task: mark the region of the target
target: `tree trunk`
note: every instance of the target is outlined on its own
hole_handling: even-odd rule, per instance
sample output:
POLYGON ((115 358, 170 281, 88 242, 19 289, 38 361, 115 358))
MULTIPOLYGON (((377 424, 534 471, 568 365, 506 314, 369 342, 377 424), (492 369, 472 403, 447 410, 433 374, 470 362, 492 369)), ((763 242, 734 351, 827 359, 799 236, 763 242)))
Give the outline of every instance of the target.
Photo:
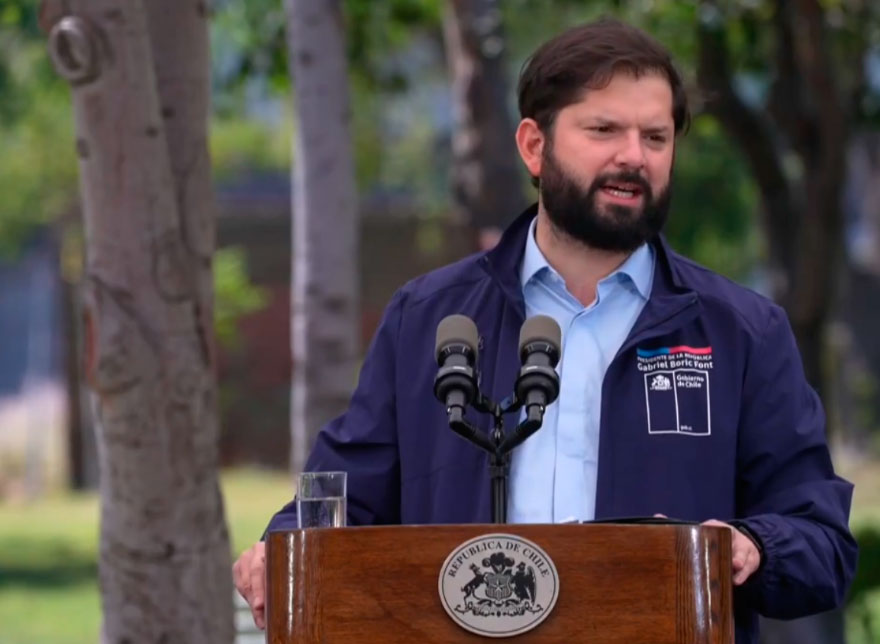
POLYGON ((849 208, 855 215, 854 226, 856 233, 850 241, 849 253, 854 267, 880 278, 880 132, 863 131, 852 137, 849 153, 847 184, 846 194, 849 208))
POLYGON ((848 173, 845 190, 849 231, 848 240, 848 260, 842 281, 842 305, 839 317, 847 332, 842 339, 840 349, 843 354, 836 363, 846 384, 837 388, 841 395, 841 409, 846 415, 846 446, 865 454, 870 446, 872 430, 880 416, 880 345, 876 341, 876 331, 880 326, 880 265, 880 133, 863 131, 852 136, 849 152, 848 173))
POLYGON ((87 489, 90 483, 87 468, 87 447, 86 430, 83 417, 80 363, 78 350, 80 345, 76 286, 73 280, 63 273, 60 283, 60 307, 64 337, 64 361, 67 402, 68 450, 68 481, 71 489, 81 491, 87 489))
POLYGON ((101 480, 100 579, 104 619, 103 642, 154 642, 220 643, 233 641, 230 547, 217 476, 218 417, 212 347, 210 259, 213 247, 213 211, 206 140, 208 90, 206 11, 203 1, 117 2, 110 0, 72 0, 43 3, 42 21, 51 28, 49 46, 56 68, 72 85, 86 240, 85 311, 85 375, 93 391, 101 480))
POLYGON ((346 408, 354 383, 360 331, 358 320, 358 225, 352 144, 349 132, 350 108, 342 10, 338 0, 286 0, 289 44, 289 64, 295 91, 296 132, 293 171, 293 241, 291 336, 293 364, 291 407, 291 466, 294 473, 301 470, 319 428, 346 408))
POLYGON ((453 161, 452 184, 455 206, 462 218, 471 224, 478 233, 478 246, 485 247, 493 245, 500 231, 526 206, 522 189, 523 179, 520 173, 514 139, 514 129, 509 112, 504 50, 505 44, 497 0, 447 0, 443 24, 445 46, 450 76, 455 124, 452 142, 453 161))

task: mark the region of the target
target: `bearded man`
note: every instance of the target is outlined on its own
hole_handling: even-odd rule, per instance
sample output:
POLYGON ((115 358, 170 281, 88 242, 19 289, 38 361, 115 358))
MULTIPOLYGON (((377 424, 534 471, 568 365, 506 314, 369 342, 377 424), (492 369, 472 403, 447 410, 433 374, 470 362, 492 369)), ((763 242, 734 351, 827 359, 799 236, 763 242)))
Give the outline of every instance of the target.
MULTIPOLYGON (((670 183, 677 136, 686 128, 689 113, 682 81, 665 49, 643 32, 617 21, 605 20, 568 30, 540 47, 523 68, 518 89, 521 120, 515 136, 520 155, 539 192, 538 201, 507 229, 496 247, 415 279, 394 294, 369 350, 348 411, 321 430, 307 470, 345 470, 349 477, 348 520, 351 525, 490 522, 491 495, 486 455, 450 431, 445 408, 434 399, 434 328, 450 313, 473 318, 479 331, 480 390, 496 401, 508 396, 519 369, 518 334, 525 319, 540 314, 554 318, 562 330, 559 400, 547 407, 542 428, 513 452, 507 501, 509 522, 544 523, 662 514, 682 519, 731 526, 737 643, 757 642, 757 614, 788 619, 839 606, 853 575, 857 548, 847 526, 852 486, 834 474, 825 439, 825 421, 820 400, 806 382, 791 328, 783 310, 768 300, 672 252, 660 234, 670 208, 670 183)), ((257 624, 263 624, 263 543, 246 551, 235 565, 236 585, 252 606, 257 624)), ((295 504, 273 516, 268 530, 296 528, 295 504)), ((490 419, 484 416, 479 429, 488 432, 490 419)))

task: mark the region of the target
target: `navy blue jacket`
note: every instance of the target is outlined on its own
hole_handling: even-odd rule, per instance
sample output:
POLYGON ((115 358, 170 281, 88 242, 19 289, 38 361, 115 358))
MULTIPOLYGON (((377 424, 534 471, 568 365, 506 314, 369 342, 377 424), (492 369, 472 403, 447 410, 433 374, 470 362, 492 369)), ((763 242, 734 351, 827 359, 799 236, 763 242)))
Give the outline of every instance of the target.
MULTIPOLYGON (((695 522, 715 518, 743 525, 763 548, 763 563, 757 574, 734 594, 737 643, 757 642, 756 613, 784 620, 839 606, 854 574, 857 549, 847 524, 853 486, 834 474, 826 443, 824 414, 818 396, 808 384, 784 310, 768 300, 676 254, 657 237, 655 278, 649 301, 609 367, 603 383, 596 507, 596 519, 662 514, 695 522)), ((435 328, 443 317, 457 312, 474 319, 480 334, 479 370, 481 391, 498 402, 510 394, 520 365, 517 344, 525 310, 518 270, 533 207, 511 225, 497 247, 414 279, 395 294, 371 343, 348 411, 321 430, 306 469, 348 471, 349 524, 410 524, 491 522, 488 456, 449 430, 445 408, 433 396, 435 328)), ((269 530, 295 528, 295 506, 289 504, 272 519, 269 530)), ((469 411, 471 421, 488 431, 490 418, 469 411)), ((505 426, 514 427, 518 419, 512 413, 505 426)))

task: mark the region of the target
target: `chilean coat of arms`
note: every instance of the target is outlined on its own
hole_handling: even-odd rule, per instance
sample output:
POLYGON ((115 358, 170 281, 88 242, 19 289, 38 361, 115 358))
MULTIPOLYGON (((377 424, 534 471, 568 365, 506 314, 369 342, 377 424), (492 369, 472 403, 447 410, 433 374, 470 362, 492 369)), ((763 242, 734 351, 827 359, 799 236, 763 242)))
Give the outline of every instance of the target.
POLYGON ((441 599, 447 614, 463 628, 485 636, 500 637, 516 635, 532 629, 545 619, 555 604, 558 595, 559 581, 555 566, 545 552, 534 543, 518 536, 503 534, 491 534, 473 539, 463 544, 450 554, 441 570, 439 585, 441 599))
POLYGON ((533 613, 542 611, 543 607, 535 604, 536 594, 536 580, 534 568, 521 561, 517 563, 513 558, 507 556, 502 552, 497 552, 482 560, 482 568, 475 563, 469 564, 474 577, 461 588, 463 594, 462 603, 454 607, 455 611, 462 613, 467 612, 483 615, 519 615, 529 612, 533 613))

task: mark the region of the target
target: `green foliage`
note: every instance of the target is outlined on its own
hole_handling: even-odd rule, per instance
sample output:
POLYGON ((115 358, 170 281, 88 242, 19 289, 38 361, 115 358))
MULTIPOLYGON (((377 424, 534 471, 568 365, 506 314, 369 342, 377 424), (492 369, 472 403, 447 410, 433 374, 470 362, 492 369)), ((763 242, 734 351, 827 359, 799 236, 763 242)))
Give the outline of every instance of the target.
POLYGON ((72 117, 67 87, 54 73, 46 55, 44 37, 39 31, 36 21, 38 2, 34 0, 19 0, 5 4, 0 10, 0 152, 0 257, 13 257, 34 226, 50 221, 73 204, 77 180, 72 117))
POLYGON ((858 639, 865 642, 876 642, 880 636, 880 620, 876 609, 880 604, 880 529, 875 525, 866 525, 855 530, 855 536, 859 545, 859 559, 857 572, 848 597, 848 631, 854 635, 854 640, 858 639))
POLYGON ((861 526, 854 531, 856 539, 859 545, 859 559, 857 573, 849 593, 848 600, 849 604, 856 604, 862 601, 868 593, 880 589, 880 527, 871 524, 861 526))
POLYGON ((672 207, 666 231, 669 240, 677 250, 712 269, 739 280, 747 279, 758 258, 759 242, 756 211, 759 201, 755 185, 743 160, 714 119, 704 115, 695 119, 689 132, 677 142, 672 207))
MULTIPOLYGON (((225 105, 229 96, 238 94, 241 87, 257 79, 273 91, 285 94, 289 88, 286 24, 283 0, 217 0, 212 24, 212 44, 214 51, 215 84, 220 101, 225 105)), ((417 37, 429 31, 438 39, 443 5, 442 0, 342 0, 349 62, 352 74, 371 85, 373 91, 394 91, 406 87, 406 78, 388 65, 389 58, 402 50, 417 37)))
POLYGON ((880 384, 870 370, 862 366, 856 369, 851 370, 849 374, 850 381, 849 385, 853 401, 853 411, 857 427, 868 428, 874 431, 874 442, 872 446, 876 454, 880 452, 880 424, 880 388, 880 384))
POLYGON ((42 88, 31 92, 32 106, 25 116, 10 124, 0 124, 0 240, 0 256, 13 256, 31 230, 37 225, 51 221, 73 205, 77 182, 77 166, 72 143, 73 135, 70 107, 64 96, 55 88, 42 88))
MULTIPOLYGON (((342 0, 346 32, 352 112, 352 135, 358 186, 365 191, 380 185, 392 190, 404 183, 418 198, 421 208, 426 204, 436 204, 436 185, 447 191, 447 171, 423 150, 433 148, 435 141, 425 139, 425 129, 434 125, 417 115, 411 123, 413 136, 387 136, 388 112, 404 104, 401 109, 411 111, 414 103, 412 77, 416 75, 423 88, 434 81, 446 82, 441 56, 430 69, 422 68, 414 75, 405 51, 419 40, 433 43, 439 53, 442 0, 342 0), (419 146, 423 153, 413 156, 407 152, 419 146), (426 185, 432 186, 428 193, 419 191, 426 185), (391 168, 385 165, 392 159, 391 168)), ((265 111, 290 113, 291 89, 287 66, 286 20, 282 0, 255 0, 245 3, 222 0, 215 5, 212 33, 215 112, 223 123, 246 118, 251 133, 260 127, 257 122, 266 120, 265 111)), ((264 169, 261 157, 248 156, 257 149, 247 146, 242 148, 241 167, 254 159, 257 169, 264 169)), ((222 159, 214 164, 223 175, 226 164, 222 159)), ((267 120, 276 121, 274 114, 267 120)))
POLYGON ((443 7, 443 0, 387 0, 383 2, 372 0, 344 0, 348 52, 354 74, 359 76, 375 91, 401 91, 409 87, 409 79, 397 66, 388 64, 392 55, 402 53, 417 37, 428 35, 439 41, 443 7))
POLYGON ((213 14, 210 26, 211 38, 215 110, 224 116, 240 113, 247 100, 247 87, 249 83, 260 83, 265 90, 286 94, 290 86, 287 71, 287 49, 285 15, 282 0, 215 0, 213 7, 213 14))
POLYGON ((696 32, 694 27, 697 11, 695 2, 678 0, 674 1, 643 0, 639 1, 611 0, 556 0, 550 4, 544 0, 508 0, 499 4, 502 11, 516 70, 530 53, 547 39, 570 27, 602 17, 614 17, 642 27, 669 48, 678 63, 687 68, 696 55, 696 32))
POLYGON ((499 7, 502 11, 504 28, 507 36, 512 73, 517 73, 525 59, 544 41, 568 28, 584 22, 596 19, 604 15, 618 15, 619 3, 612 0, 601 0, 590 2, 582 0, 556 0, 552 5, 543 0, 509 0, 505 2, 499 2, 499 7))
POLYGON ((39 29, 38 20, 39 0, 4 0, 0 10, 0 123, 5 124, 23 116, 28 110, 30 105, 28 88, 36 87, 57 86, 63 84, 55 75, 48 58, 44 53, 44 36, 39 29))
POLYGON ((234 348, 238 346, 237 322, 241 316, 258 311, 266 305, 268 297, 264 289, 254 286, 248 279, 245 254, 241 248, 230 247, 218 250, 215 254, 213 266, 215 297, 214 303, 215 331, 219 342, 229 348, 234 348))
POLYGON ((277 125, 254 119, 231 118, 217 117, 212 121, 210 139, 212 165, 215 179, 222 181, 253 172, 288 172, 291 164, 294 126, 291 116, 288 112, 277 125))

